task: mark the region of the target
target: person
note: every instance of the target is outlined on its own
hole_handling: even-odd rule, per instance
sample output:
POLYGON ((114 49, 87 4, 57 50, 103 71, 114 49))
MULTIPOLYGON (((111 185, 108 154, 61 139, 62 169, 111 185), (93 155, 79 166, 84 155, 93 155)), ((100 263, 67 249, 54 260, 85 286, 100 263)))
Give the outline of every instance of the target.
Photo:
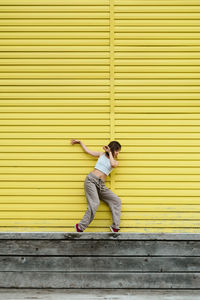
POLYGON ((77 224, 75 224, 75 228, 76 232, 83 232, 93 220, 101 200, 102 200, 108 204, 111 210, 112 214, 113 223, 110 227, 111 232, 118 232, 120 229, 119 224, 120 226, 121 204, 121 199, 114 193, 110 189, 105 186, 105 181, 107 177, 112 171, 113 169, 117 167, 119 163, 116 159, 118 155, 121 150, 121 146, 119 142, 115 141, 111 141, 107 146, 103 146, 103 150, 106 152, 97 152, 89 150, 84 144, 81 140, 72 139, 70 144, 80 144, 84 151, 89 154, 95 157, 99 157, 93 170, 86 177, 84 183, 84 188, 87 201, 87 209, 81 221, 77 224))

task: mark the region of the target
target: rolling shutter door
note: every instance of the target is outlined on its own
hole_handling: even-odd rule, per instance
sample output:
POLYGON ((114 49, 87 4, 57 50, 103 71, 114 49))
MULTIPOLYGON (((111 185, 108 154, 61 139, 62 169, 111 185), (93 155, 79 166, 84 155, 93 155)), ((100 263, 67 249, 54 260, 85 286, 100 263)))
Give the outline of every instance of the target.
MULTIPOLYGON (((82 1, 50 1, 21 1, 1 1, 0 12, 1 37, 0 60, 2 65, 0 74, 1 90, 1 198, 0 231, 73 231, 75 222, 79 221, 87 207, 84 192, 84 181, 86 174, 90 172, 97 160, 84 152, 78 144, 73 146, 69 143, 71 138, 81 139, 89 148, 102 150, 102 144, 110 142, 110 93, 109 70, 110 63, 109 30, 109 0, 97 1, 86 0, 82 1)), ((103 221, 96 220, 95 227, 103 221)), ((110 219, 110 215, 106 206, 107 214, 110 219)))
POLYGON ((200 153, 199 131, 200 71, 199 65, 200 35, 200 1, 126 1, 115 0, 115 126, 115 138, 120 140, 122 145, 126 145, 126 150, 120 154, 120 166, 115 177, 115 191, 123 199, 124 219, 123 224, 125 231, 138 232, 199 232, 199 216, 200 202, 199 178, 200 153))

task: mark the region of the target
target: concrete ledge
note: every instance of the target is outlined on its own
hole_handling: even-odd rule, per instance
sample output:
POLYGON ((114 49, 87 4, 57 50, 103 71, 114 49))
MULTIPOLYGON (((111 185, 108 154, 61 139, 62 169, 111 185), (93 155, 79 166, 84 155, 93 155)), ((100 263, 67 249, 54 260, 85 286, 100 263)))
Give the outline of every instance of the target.
POLYGON ((100 300, 189 300, 200 300, 200 290, 160 290, 126 289, 92 289, 94 290, 86 289, 0 289, 1 299, 8 300, 28 300, 32 299, 41 300, 100 300))
POLYGON ((200 233, 157 233, 159 234, 153 233, 97 233, 86 233, 64 232, 0 232, 0 240, 25 239, 37 239, 57 240, 64 239, 75 240, 73 239, 82 240, 200 240, 200 233))
POLYGON ((102 300, 189 300, 200 300, 200 290, 159 290, 127 289, 92 289, 94 290, 86 289, 0 289, 1 299, 8 300, 28 300, 32 299, 43 300, 102 300))
POLYGON ((200 241, 200 234, 194 233, 157 233, 86 233, 64 232, 1 232, 0 237, 0 288, 40 288, 44 289, 49 288, 53 289, 57 288, 78 289, 193 289, 199 289, 200 275, 200 261, 199 257, 200 241))

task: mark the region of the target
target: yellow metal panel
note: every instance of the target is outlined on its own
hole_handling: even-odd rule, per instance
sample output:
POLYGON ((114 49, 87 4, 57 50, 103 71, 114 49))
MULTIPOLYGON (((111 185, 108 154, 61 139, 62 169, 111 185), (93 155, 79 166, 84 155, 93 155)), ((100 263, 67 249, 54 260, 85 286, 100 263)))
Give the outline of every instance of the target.
POLYGON ((130 232, 199 232, 198 212, 189 210, 195 204, 200 204, 199 197, 199 117, 200 82, 198 80, 200 72, 199 63, 199 33, 198 14, 200 10, 200 3, 196 1, 126 1, 115 0, 115 137, 125 146, 120 156, 119 166, 116 171, 115 178, 116 193, 123 199, 124 203, 129 203, 126 227, 125 231, 130 232), (143 205, 139 215, 136 209, 130 207, 135 204, 143 205), (182 204, 187 204, 185 213, 181 210, 182 204), (160 209, 156 208, 155 204, 160 204, 160 209), (169 211, 164 210, 170 204, 169 211), (148 206, 149 214, 145 214, 148 206), (177 204, 172 209, 171 204, 177 204), (189 219, 195 221, 191 224, 189 219), (158 217, 158 222, 154 219, 158 217), (155 230, 155 226, 160 228, 155 230))
MULTIPOLYGON (((109 5, 109 0, 83 0, 67 0, 69 1, 63 0, 54 0, 34 0, 34 2, 31 0, 1 0, 1 5, 7 5, 11 6, 16 5, 23 5, 30 6, 41 5, 50 6, 55 5, 53 6, 59 5, 57 6, 63 5, 67 6, 78 5, 83 5, 87 8, 89 6, 94 5, 92 6, 103 5, 109 5)), ((191 2, 195 3, 195 1, 194 0, 191 2)), ((12 6, 10 9, 12 10, 12 6)))
MULTIPOLYGON (((29 1, 1 1, 0 6, 0 63, 2 67, 0 72, 0 87, 1 125, 0 130, 1 148, 0 187, 1 201, 0 230, 27 231, 71 231, 75 222, 82 216, 86 207, 83 182, 86 176, 93 168, 97 158, 89 156, 76 146, 72 147, 70 143, 71 138, 82 139, 90 149, 102 151, 102 146, 110 141, 110 40, 110 4, 109 0, 97 1, 86 0, 82 1, 29 1)), ((108 207, 104 204, 100 210, 100 218, 110 219, 110 213, 108 207)), ((106 184, 110 188, 110 177, 106 184)))
POLYGON ((104 5, 94 5, 91 1, 89 5, 88 4, 87 6, 85 1, 81 3, 79 0, 79 5, 78 6, 76 2, 78 1, 73 1, 74 3, 75 5, 70 5, 73 3, 70 3, 69 5, 69 1, 65 1, 64 5, 58 5, 58 2, 54 2, 54 5, 49 5, 49 1, 48 0, 48 5, 35 5, 35 2, 30 4, 28 0, 27 3, 29 5, 12 5, 12 7, 6 5, 2 6, 1 11, 4 12, 8 12, 6 11, 13 12, 25 12, 29 13, 38 12, 60 12, 97 12, 95 11, 102 12, 109 12, 109 9, 108 2, 104 2, 104 5))
MULTIPOLYGON (((74 231, 74 224, 80 221, 87 207, 84 191, 84 179, 93 168, 97 159, 83 152, 79 145, 71 146, 70 138, 81 139, 91 150, 102 151, 102 146, 113 140, 119 141, 123 147, 119 157, 119 166, 107 177, 106 186, 115 192, 122 200, 121 232, 200 232, 200 194, 199 190, 200 144, 199 122, 200 106, 200 5, 199 0, 135 0, 67 0, 2 0, 0 4, 0 138, 1 143, 0 154, 0 231, 74 231)), ((94 220, 85 232, 107 232, 112 221, 112 216, 107 205, 102 201, 94 220)))

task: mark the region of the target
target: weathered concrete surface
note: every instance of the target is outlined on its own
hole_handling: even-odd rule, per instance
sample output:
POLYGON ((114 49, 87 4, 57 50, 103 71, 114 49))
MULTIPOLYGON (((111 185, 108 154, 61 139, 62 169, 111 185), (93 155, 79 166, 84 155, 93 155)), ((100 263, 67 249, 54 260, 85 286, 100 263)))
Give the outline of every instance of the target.
POLYGON ((0 234, 0 289, 4 288, 9 289, 37 289, 41 288, 46 289, 118 289, 157 289, 183 289, 191 289, 195 290, 200 289, 200 234, 171 234, 99 233, 86 233, 42 232, 25 233, 23 232, 4 232, 0 234))
POLYGON ((28 239, 55 240, 63 239, 88 240, 196 240, 200 241, 200 233, 110 233, 112 232, 106 233, 92 233, 60 232, 0 232, 0 239, 3 240, 19 239, 20 240, 24 239, 28 239))
POLYGON ((92 290, 86 289, 27 289, 0 289, 0 300, 28 300, 32 299, 39 300, 77 300, 102 300, 100 299, 109 300, 159 300, 200 300, 200 290, 143 290, 132 290, 128 289, 122 290, 114 289, 94 289, 92 290))

